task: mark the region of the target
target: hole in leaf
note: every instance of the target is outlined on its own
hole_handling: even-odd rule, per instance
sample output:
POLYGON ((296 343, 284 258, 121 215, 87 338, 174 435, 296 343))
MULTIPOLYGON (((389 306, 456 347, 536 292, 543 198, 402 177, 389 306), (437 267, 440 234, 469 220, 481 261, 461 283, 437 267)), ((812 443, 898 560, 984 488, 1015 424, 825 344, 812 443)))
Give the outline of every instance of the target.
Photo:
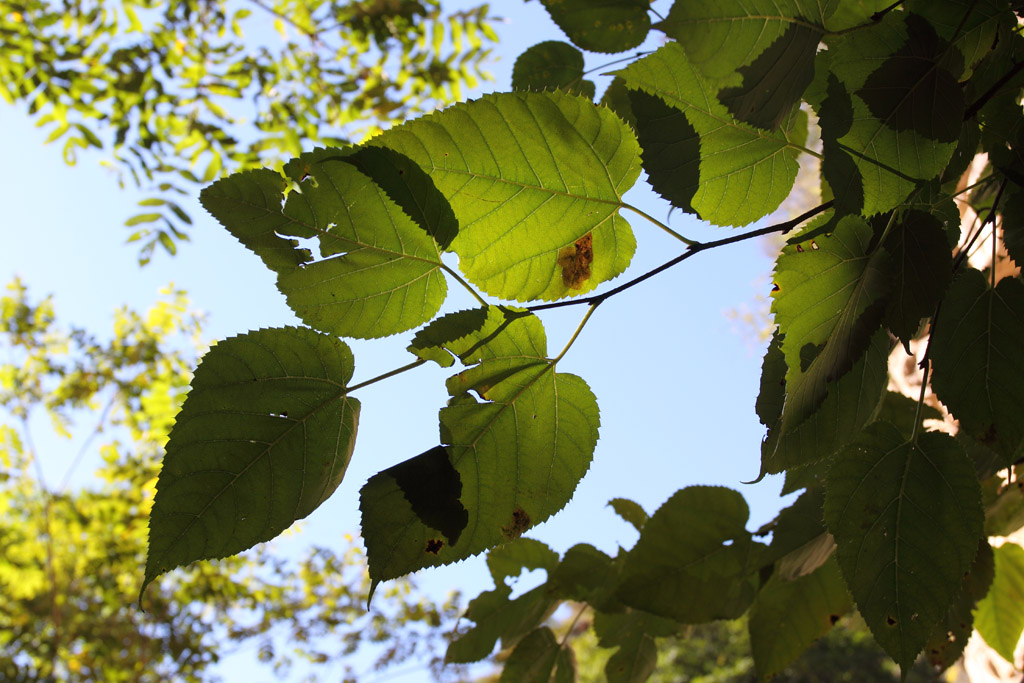
POLYGON ((802 245, 798 244, 796 246, 796 251, 802 253, 804 252, 802 245))
POLYGON ((425 552, 434 555, 438 555, 443 547, 444 545, 444 541, 440 539, 429 539, 426 544, 425 548, 425 552))
POLYGON ((840 615, 832 614, 830 615, 829 616, 829 620, 831 625, 835 625, 839 620, 840 619, 840 615))
POLYGON ((895 619, 891 616, 887 616, 886 620, 887 626, 888 624, 891 628, 897 624, 897 620, 895 619))
POLYGON ((562 280, 564 285, 571 289, 581 289, 583 285, 591 276, 591 265, 593 261, 593 241, 592 234, 588 232, 572 244, 559 250, 556 264, 562 269, 562 280))
POLYGON ((521 508, 516 507, 513 512, 511 523, 501 529, 503 536, 508 539, 514 539, 520 537, 531 525, 531 519, 528 513, 521 508))

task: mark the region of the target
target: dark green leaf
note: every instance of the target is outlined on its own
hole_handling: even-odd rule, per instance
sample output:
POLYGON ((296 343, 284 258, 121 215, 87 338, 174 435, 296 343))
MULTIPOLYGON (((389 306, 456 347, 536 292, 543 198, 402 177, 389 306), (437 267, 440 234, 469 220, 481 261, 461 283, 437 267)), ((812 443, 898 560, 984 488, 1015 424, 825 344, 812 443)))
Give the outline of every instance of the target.
POLYGON ((595 92, 594 82, 584 79, 584 56, 578 49, 569 44, 558 41, 545 41, 529 48, 516 59, 512 75, 512 90, 530 90, 534 91, 563 90, 593 99, 595 92))
POLYGON ((500 678, 501 683, 550 683, 561 649, 551 629, 545 626, 532 631, 520 640, 505 663, 500 678))
POLYGON ((717 619, 738 617, 747 609, 756 591, 756 561, 761 545, 753 542, 745 527, 748 515, 747 505, 739 493, 726 488, 693 486, 677 491, 647 522, 639 540, 626 557, 618 597, 631 606, 685 623, 700 623, 717 619))
POLYGON ((657 649, 654 638, 674 635, 679 629, 679 625, 672 621, 640 611, 628 609, 624 612, 614 613, 597 612, 594 619, 594 629, 599 639, 599 644, 606 648, 619 647, 608 661, 605 668, 605 673, 608 683, 643 683, 654 672, 657 662, 657 649))
POLYGON ((916 442, 907 441, 893 425, 876 422, 865 429, 863 436, 842 451, 829 471, 824 518, 837 543, 837 556, 843 575, 861 613, 879 644, 904 668, 911 665, 956 598, 964 575, 973 562, 983 530, 980 493, 974 469, 954 439, 938 431, 919 434, 916 442))
POLYGON ((946 295, 941 313, 932 333, 933 386, 936 394, 968 433, 1007 458, 1015 457, 1024 439, 1024 422, 1021 418, 1020 406, 1024 405, 1024 361, 1020 352, 1024 345, 1024 284, 1014 278, 1004 278, 992 290, 981 271, 970 269, 957 276, 946 295))
POLYGON ((930 664, 941 670, 951 667, 961 656, 973 632, 974 612, 978 602, 985 597, 992 582, 995 569, 993 551, 987 540, 983 538, 979 544, 978 553, 970 570, 965 576, 957 599, 933 633, 925 647, 925 654, 930 664))
POLYGON ((656 192, 674 206, 688 213, 697 213, 691 202, 700 187, 701 138, 681 110, 667 104, 659 97, 640 90, 626 90, 630 109, 634 116, 637 137, 642 150, 643 167, 647 173, 649 182, 656 192))
POLYGON ((927 419, 942 420, 942 413, 927 404, 920 405, 920 420, 915 426, 914 417, 918 415, 919 405, 918 401, 894 391, 886 391, 876 419, 893 424, 908 440, 915 430, 925 431, 922 427, 922 422, 927 419))
POLYGON ((830 559, 812 573, 791 581, 784 580, 777 575, 773 575, 759 593, 750 609, 749 626, 752 653, 759 678, 763 680, 779 673, 795 660, 816 640, 825 634, 853 605, 836 562, 830 559))
POLYGON ((620 52, 639 46, 645 39, 651 26, 648 14, 650 0, 541 0, 554 21, 566 34, 573 43, 586 50, 597 52, 620 52))
POLYGON ((840 220, 832 236, 822 236, 806 242, 785 246, 776 263, 772 310, 783 336, 781 344, 787 367, 786 382, 786 399, 781 422, 782 429, 787 431, 794 428, 813 413, 827 396, 830 385, 852 369, 868 347, 880 320, 889 284, 888 255, 873 244, 873 230, 867 223, 853 216, 846 216, 840 220))
POLYGON ((817 486, 806 491, 789 507, 782 510, 774 521, 758 531, 758 535, 772 533, 772 542, 761 558, 762 568, 774 564, 774 573, 787 582, 814 572, 828 559, 836 545, 824 525, 822 508, 824 499, 823 487, 817 486))
POLYGON ((445 661, 455 663, 468 663, 478 661, 490 655, 499 638, 504 648, 510 647, 525 634, 534 629, 547 619, 557 606, 557 602, 547 595, 547 586, 540 586, 527 592, 513 600, 509 599, 511 589, 504 584, 496 590, 484 592, 471 602, 464 616, 476 624, 449 644, 445 661))
POLYGON ((450 203, 461 228, 450 247, 460 256, 460 267, 471 281, 492 295, 519 300, 552 299, 582 293, 623 272, 635 251, 635 238, 619 212, 622 194, 633 185, 640 171, 639 149, 632 130, 610 111, 586 99, 560 92, 489 95, 398 126, 373 139, 371 143, 386 146, 412 158, 431 178, 450 203))
POLYGON ((550 583, 561 598, 587 602, 596 609, 612 609, 619 607, 611 596, 617 585, 617 569, 610 557, 589 544, 577 544, 568 549, 559 564, 550 574, 550 583))
POLYGON ((929 214, 916 210, 906 212, 887 238, 884 246, 891 256, 893 279, 891 295, 886 308, 884 321, 892 333, 901 340, 909 354, 909 343, 919 330, 922 319, 931 316, 951 280, 952 258, 944 228, 940 221, 929 214))
POLYGON ((353 369, 353 358, 347 346, 339 340, 301 327, 259 330, 225 340, 213 347, 197 368, 192 386, 168 440, 150 521, 149 550, 143 588, 165 571, 197 560, 227 557, 274 537, 318 507, 340 484, 354 446, 360 402, 345 395, 353 369))
MULTIPOLYGON (((792 188, 798 166, 796 160, 806 139, 806 118, 797 112, 781 130, 769 132, 735 121, 723 104, 709 94, 715 89, 688 61, 684 49, 677 43, 671 42, 618 73, 629 88, 660 97, 664 102, 682 112, 699 137, 700 162, 698 186, 687 204, 703 219, 719 225, 746 225, 776 209, 792 188)), ((694 148, 686 132, 671 136, 668 142, 682 145, 688 153, 694 148)), ((686 159, 675 165, 664 162, 660 165, 673 171, 691 160, 686 159)), ((661 122, 665 115, 654 112, 657 121, 661 122)), ((685 179, 692 178, 692 170, 682 174, 685 179)), ((664 130, 655 134, 663 136, 669 132, 664 130)))
POLYGON ((1024 192, 1015 192, 1005 201, 1003 209, 1002 235, 1004 245, 1009 255, 1019 267, 1024 261, 1024 192))
POLYGON ((1000 29, 1015 26, 1017 22, 1002 0, 947 0, 943 2, 935 2, 931 0, 911 0, 904 5, 911 12, 925 18, 939 36, 945 41, 953 41, 952 45, 965 60, 965 66, 972 67, 985 55, 989 53, 997 41, 997 33, 1000 29))
POLYGON ((637 503, 631 500, 623 498, 615 498, 608 503, 617 514, 641 532, 649 517, 645 510, 637 503))
POLYGON ((615 112, 618 117, 627 123, 636 130, 636 120, 631 108, 628 93, 630 92, 621 77, 615 76, 601 97, 600 103, 615 112))

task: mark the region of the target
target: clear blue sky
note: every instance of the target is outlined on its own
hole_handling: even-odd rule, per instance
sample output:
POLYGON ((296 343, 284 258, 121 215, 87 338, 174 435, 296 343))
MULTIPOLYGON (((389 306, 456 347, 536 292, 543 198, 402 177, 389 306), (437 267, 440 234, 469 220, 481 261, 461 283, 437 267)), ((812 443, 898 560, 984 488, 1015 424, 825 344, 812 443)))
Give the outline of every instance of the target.
MULTIPOLYGON (((605 505, 613 497, 633 498, 651 513, 677 489, 692 484, 719 484, 742 490, 751 507, 750 529, 770 520, 780 506, 781 479, 770 478, 752 487, 739 483, 757 476, 763 431, 754 412, 764 345, 726 317, 726 312, 767 293, 771 260, 762 243, 752 240, 703 254, 603 304, 558 370, 583 376, 596 395, 601 409, 601 436, 591 469, 562 513, 529 533, 562 551, 577 542, 588 542, 610 553, 633 544, 636 534, 605 505)), ((110 329, 112 312, 123 303, 143 310, 155 300, 158 288, 171 282, 188 290, 196 307, 208 313, 207 337, 214 340, 256 328, 298 323, 275 288, 272 275, 193 201, 187 207, 196 220, 191 239, 173 259, 160 252, 146 269, 136 266, 136 246, 123 244, 130 231, 122 226, 141 194, 118 188, 113 177, 97 164, 98 155, 83 155, 76 168, 64 165, 59 146, 42 146, 46 133, 35 128, 22 108, 0 107, 6 162, 0 170, 0 194, 5 204, 0 270, 5 280, 20 274, 35 296, 53 293, 59 317, 102 333, 110 329)), ((345 480, 332 498, 308 518, 301 541, 337 547, 342 534, 358 530, 358 490, 371 474, 434 446, 438 440, 437 412, 446 399, 443 380, 451 372, 429 365, 359 391, 363 407, 356 450, 345 480)), ((493 11, 509 19, 497 27, 502 40, 491 89, 507 91, 514 57, 536 41, 565 38, 537 2, 498 3, 493 11)), ((407 363, 410 333, 371 342, 353 342, 358 382, 407 363)), ((628 277, 636 276, 680 253, 682 245, 636 216, 626 214, 640 244, 628 277)), ((481 557, 456 566, 423 572, 419 582, 438 595, 457 585, 469 597, 491 585, 481 557)), ((584 312, 580 306, 543 313, 551 349, 561 349, 584 312)), ((692 238, 711 239, 729 234, 729 229, 713 228, 677 211, 671 215, 672 228, 692 238)), ((649 190, 642 178, 626 199, 664 221, 670 207, 649 190)), ((75 451, 49 459, 46 470, 58 477, 75 451)), ((446 310, 472 306, 453 289, 446 310)), ((220 670, 227 681, 242 680, 233 664, 220 670)), ((255 676, 246 668, 245 680, 271 680, 270 672, 255 676)), ((601 65, 602 55, 590 58, 588 68, 601 65)), ((414 674, 399 681, 426 680, 414 674)))

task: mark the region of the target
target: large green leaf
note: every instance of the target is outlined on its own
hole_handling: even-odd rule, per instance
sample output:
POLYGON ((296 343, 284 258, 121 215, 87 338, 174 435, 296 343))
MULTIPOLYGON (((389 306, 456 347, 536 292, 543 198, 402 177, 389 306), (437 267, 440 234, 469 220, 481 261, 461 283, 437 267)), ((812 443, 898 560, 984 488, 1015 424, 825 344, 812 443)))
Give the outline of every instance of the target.
POLYGON ((621 52, 638 46, 645 40, 651 25, 648 13, 650 8, 649 0, 540 0, 555 22, 575 44, 584 49, 595 52, 621 52))
MULTIPOLYGON (((699 138, 700 161, 697 185, 687 204, 672 196, 667 197, 676 205, 694 211, 703 219, 719 225, 746 225, 776 209, 792 188, 798 167, 796 159, 806 138, 806 120, 796 113, 780 131, 768 132, 737 121, 715 96, 716 88, 690 64, 682 47, 677 42, 671 42, 616 74, 622 77, 629 88, 657 96, 684 114, 687 122, 699 138)), ((674 133, 668 141, 679 144, 689 153, 695 147, 688 132, 674 133)), ((680 159, 678 167, 693 162, 689 159, 680 159)), ((638 115, 638 127, 644 123, 638 115)), ((693 178, 690 171, 685 178, 693 178)))
POLYGON ((1024 548, 1014 543, 1005 543, 994 550, 995 560, 995 570, 994 579, 987 595, 978 605, 975 614, 975 626, 987 644, 1009 662, 1015 662, 1014 652, 1024 630, 1024 548))
POLYGON ((621 273, 629 264, 636 242, 627 222, 618 213, 624 192, 634 184, 640 169, 638 145, 631 129, 608 109, 595 105, 585 98, 560 92, 538 93, 519 92, 489 95, 398 126, 373 139, 370 144, 387 146, 415 160, 449 201, 461 226, 450 247, 459 255, 461 269, 473 283, 494 296, 518 300, 553 299, 586 292, 621 273))
POLYGON ((861 613, 879 644, 904 668, 910 666, 958 596, 964 576, 974 560, 983 529, 980 491, 973 467, 955 440, 939 431, 919 434, 916 441, 909 441, 892 425, 876 422, 864 430, 863 436, 842 451, 829 471, 824 512, 826 522, 837 543, 837 555, 843 575, 861 613))
POLYGON ((305 328, 288 328, 259 330, 225 340, 213 347, 198 366, 188 395, 169 437, 150 518, 149 550, 143 588, 165 571, 199 559, 227 557, 277 536, 295 521, 307 516, 334 492, 345 472, 355 441, 359 402, 345 395, 353 370, 353 358, 347 346, 339 340, 305 328))
POLYGON ((559 644, 554 634, 549 627, 544 626, 532 631, 520 640, 511 654, 505 662, 500 678, 503 683, 560 683, 564 681, 574 683, 576 679, 575 660, 572 647, 559 644))
POLYGON ((722 2, 676 2, 665 20, 655 26, 677 40, 685 49, 690 62, 707 78, 722 81, 723 88, 717 95, 737 119, 762 128, 775 130, 790 113, 813 77, 815 55, 824 31, 822 9, 815 3, 804 9, 795 2, 726 0, 722 2))
POLYGON ((782 336, 781 346, 786 364, 786 397, 781 420, 782 430, 789 431, 809 417, 825 400, 831 384, 851 370, 867 348, 881 318, 889 284, 888 255, 874 244, 872 227, 857 217, 847 216, 840 220, 833 233, 785 247, 776 262, 772 310, 782 336))
POLYGON ((645 524, 640 539, 627 556, 623 568, 623 578, 618 595, 627 605, 685 623, 700 623, 717 619, 738 617, 748 608, 756 591, 756 557, 762 546, 753 541, 745 526, 748 516, 748 508, 742 496, 729 488, 695 486, 678 490, 645 524))
POLYGON ((837 563, 832 558, 813 572, 792 581, 783 580, 776 574, 762 587, 750 609, 749 622, 751 649, 759 679, 764 680, 778 673, 795 660, 816 640, 825 634, 852 606, 852 600, 846 588, 837 563))
POLYGON ((953 129, 959 134, 962 100, 955 96, 948 106, 935 106, 933 99, 955 86, 959 72, 927 23, 914 15, 891 11, 879 22, 861 30, 832 38, 828 51, 819 55, 829 66, 850 101, 850 116, 835 120, 822 114, 822 138, 833 138, 849 156, 863 187, 863 214, 870 216, 896 207, 916 188, 941 172, 950 159, 956 144, 957 135, 946 141, 953 129), (912 62, 916 68, 907 70, 905 62, 912 62))
POLYGON ((966 67, 972 67, 984 56, 990 52, 997 41, 997 31, 1001 28, 1008 28, 1016 25, 1016 18, 1006 3, 999 0, 946 0, 942 3, 931 0, 910 0, 905 4, 908 10, 925 18, 941 38, 947 41, 952 41, 952 45, 963 56, 966 67))
POLYGON ((594 630, 603 648, 618 648, 606 663, 605 672, 608 683, 644 683, 655 670, 657 663, 657 649, 655 638, 671 636, 679 631, 679 625, 673 621, 640 611, 628 609, 615 613, 598 612, 594 618, 594 630))
MULTIPOLYGON (((554 362, 548 359, 543 327, 535 316, 493 306, 459 338, 443 346, 471 366, 448 380, 450 403, 440 411, 441 437, 453 470, 451 488, 459 487, 458 503, 468 512, 468 520, 457 539, 443 538, 440 529, 418 514, 387 471, 372 477, 361 492, 361 510, 371 576, 374 582, 395 578, 416 569, 453 562, 514 539, 565 506, 588 467, 596 444, 599 421, 596 399, 580 377, 555 372, 554 362)), ((451 321, 474 317, 463 313, 441 319, 427 330, 445 331, 451 321)))
POLYGON ((206 188, 200 197, 205 207, 233 234, 278 273, 278 288, 284 293, 292 310, 309 325, 330 334, 363 338, 380 337, 410 329, 434 317, 446 295, 439 245, 376 183, 349 161, 352 150, 318 150, 291 163, 291 171, 303 170, 297 188, 284 196, 285 180, 271 171, 262 170, 233 175, 206 188), (318 238, 321 260, 317 260, 290 237, 318 238))
POLYGON ((1014 278, 1004 278, 992 290, 981 271, 971 269, 959 274, 950 287, 932 336, 933 386, 937 396, 960 422, 963 429, 1007 458, 1015 457, 1024 439, 1024 423, 1020 408, 1024 403, 1024 361, 1020 352, 1024 345, 1024 284, 1014 278))
POLYGON ((532 46, 517 57, 512 74, 512 89, 517 90, 526 90, 541 91, 558 89, 577 94, 593 99, 595 92, 595 85, 592 81, 584 79, 584 56, 578 49, 566 43, 558 41, 545 41, 532 46))

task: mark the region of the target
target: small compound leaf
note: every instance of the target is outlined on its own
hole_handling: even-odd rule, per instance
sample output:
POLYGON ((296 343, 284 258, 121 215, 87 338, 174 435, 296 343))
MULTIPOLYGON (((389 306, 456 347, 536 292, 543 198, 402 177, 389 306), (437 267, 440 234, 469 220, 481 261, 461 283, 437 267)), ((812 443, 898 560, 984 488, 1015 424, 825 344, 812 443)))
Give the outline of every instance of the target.
POLYGON ((641 532, 649 517, 645 510, 637 503, 631 500, 623 498, 615 498, 608 503, 618 515, 633 526, 636 530, 641 532))
POLYGON ((654 671, 657 663, 657 648, 654 638, 672 636, 680 630, 676 622, 641 611, 628 609, 615 613, 597 612, 594 619, 594 629, 602 648, 619 648, 606 663, 605 672, 608 683, 644 683, 654 671))
POLYGON ((960 422, 963 429, 1008 460, 1014 457, 1024 439, 1024 422, 1021 418, 1020 406, 1024 405, 1024 361, 1020 352, 1024 345, 1024 284, 1014 278, 1003 278, 992 290, 981 271, 969 269, 957 276, 946 295, 940 317, 932 334, 933 387, 937 396, 960 422))
POLYGON ((412 158, 430 177, 449 202, 461 227, 451 246, 469 280, 494 296, 518 300, 555 299, 587 291, 623 272, 635 251, 635 239, 627 222, 619 214, 623 194, 635 183, 640 171, 639 150, 633 130, 612 112, 582 97, 558 91, 545 93, 521 92, 488 95, 397 126, 373 139, 370 144, 386 146, 412 158), (560 252, 590 233, 593 256, 589 276, 578 289, 566 284, 558 261, 560 252))
POLYGON ((956 599, 962 580, 974 561, 984 528, 979 485, 971 464, 955 439, 937 431, 917 435, 916 442, 906 440, 893 425, 877 422, 868 426, 861 437, 840 453, 828 474, 824 518, 836 541, 838 562, 859 610, 880 645, 904 669, 911 665, 956 599))
POLYGON ((884 246, 891 256, 892 271, 894 279, 889 300, 885 312, 884 322, 893 334, 901 340, 909 354, 909 343, 919 330, 922 318, 931 316, 952 278, 952 257, 943 225, 936 217, 918 210, 904 212, 900 221, 894 228, 884 246))
POLYGON ((626 90, 630 109, 635 118, 635 126, 638 140, 642 150, 643 167, 647 173, 648 181, 656 192, 674 206, 688 213, 698 213, 690 203, 700 186, 700 137, 681 110, 668 104, 659 97, 640 90, 626 90))
POLYGON ((677 491, 647 522, 639 540, 626 557, 618 597, 629 606, 684 623, 697 623, 740 616, 753 600, 756 589, 757 556, 761 548, 744 528, 749 514, 746 503, 740 494, 727 488, 696 486, 677 491))
POLYGON ((994 550, 995 566, 994 578, 987 595, 979 602, 975 615, 975 627, 988 645, 998 652, 1009 663, 1015 663, 1014 652, 1024 630, 1024 548, 1016 544, 1007 542, 994 550))
POLYGON ((978 602, 986 596, 992 583, 995 569, 993 549, 984 537, 979 544, 978 553, 970 570, 964 578, 958 597, 929 639, 925 648, 925 655, 930 665, 939 670, 945 670, 954 664, 962 655, 965 647, 973 632, 974 612, 978 602))
POLYGON ((196 560, 226 557, 273 538, 317 508, 340 485, 354 446, 360 402, 345 395, 354 367, 352 353, 342 341, 307 329, 291 327, 256 331, 224 340, 212 348, 199 364, 188 395, 169 437, 150 518, 149 551, 142 590, 160 574, 196 560))
POLYGON ((888 255, 874 244, 873 230, 865 221, 853 216, 844 216, 832 234, 785 247, 776 262, 772 310, 782 335, 782 350, 787 364, 786 397, 781 423, 783 430, 793 429, 814 412, 825 399, 832 384, 853 368, 868 347, 881 319, 890 282, 888 255))
POLYGON ((562 41, 545 41, 529 48, 516 59, 512 75, 512 90, 538 91, 561 90, 593 99, 596 87, 592 81, 584 79, 584 56, 578 49, 562 41))
POLYGON ((519 641, 505 663, 499 680, 503 683, 550 683, 559 658, 561 649, 553 632, 546 625, 530 632, 519 641))
MULTIPOLYGON (((777 130, 791 113, 814 76, 814 60, 822 34, 820 27, 791 23, 783 34, 751 62, 739 68, 739 73, 742 77, 741 85, 725 88, 719 91, 718 98, 726 106, 736 119, 764 129, 777 130)), ((702 3, 683 3, 692 6, 700 6, 702 3)))
POLYGON ((779 575, 773 575, 758 593, 749 613, 749 629, 752 654, 759 679, 765 680, 780 672, 799 657, 813 642, 828 632, 837 620, 852 608, 852 599, 847 590, 838 566, 834 559, 830 559, 812 573, 792 581, 783 580, 779 575))
MULTIPOLYGON (((687 59, 684 49, 676 42, 669 43, 617 73, 629 88, 659 97, 667 104, 679 110, 699 137, 700 164, 698 187, 687 203, 703 219, 718 225, 746 225, 774 211, 791 191, 798 169, 797 158, 806 139, 806 116, 796 112, 779 131, 768 132, 734 120, 728 110, 714 96, 715 86, 707 81, 687 59)), ((687 130, 669 138, 669 142, 681 145, 686 154, 693 151, 687 130)), ((665 135, 669 133, 660 113, 653 111, 654 121, 661 127, 651 135, 665 135)), ((677 171, 690 158, 684 158, 682 162, 674 165, 663 159, 658 166, 677 171)), ((692 171, 686 169, 679 178, 690 179, 692 171)))
POLYGON ((540 0, 554 21, 565 33, 574 44, 588 51, 606 53, 621 52, 639 46, 646 38, 651 25, 648 13, 650 5, 648 0, 540 0))
MULTIPOLYGON (((947 44, 938 37, 931 25, 917 14, 909 13, 905 18, 908 36, 905 44, 870 74, 857 94, 867 105, 872 115, 895 131, 913 130, 926 138, 943 142, 953 142, 959 139, 965 106, 963 91, 953 74, 939 60, 949 61, 949 54, 956 54, 957 62, 962 61, 958 53, 952 52, 947 44)), ((962 70, 962 62, 948 65, 958 73, 962 70)))

